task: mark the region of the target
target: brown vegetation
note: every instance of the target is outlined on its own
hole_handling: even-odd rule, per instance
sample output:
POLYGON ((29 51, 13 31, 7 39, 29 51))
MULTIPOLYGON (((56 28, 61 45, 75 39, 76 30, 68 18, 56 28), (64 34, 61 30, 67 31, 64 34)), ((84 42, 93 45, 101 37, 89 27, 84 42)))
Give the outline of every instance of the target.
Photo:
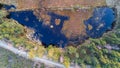
POLYGON ((82 6, 86 7, 90 6, 94 7, 98 6, 105 5, 105 0, 73 0, 75 1, 71 0, 43 0, 43 3, 44 7, 49 8, 67 8, 77 6, 82 6))
POLYGON ((75 1, 71 0, 1 0, 0 3, 11 4, 15 5, 17 8, 18 9, 22 10, 29 9, 37 9, 42 7, 45 8, 63 8, 78 7, 91 7, 102 6, 106 5, 106 4, 105 0, 73 0, 75 1))

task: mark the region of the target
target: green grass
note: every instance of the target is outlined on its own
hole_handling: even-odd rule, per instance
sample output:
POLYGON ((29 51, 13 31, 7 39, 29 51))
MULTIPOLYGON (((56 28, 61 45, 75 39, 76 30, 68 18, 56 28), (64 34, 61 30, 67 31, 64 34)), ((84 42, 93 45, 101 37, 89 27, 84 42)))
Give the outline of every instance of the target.
POLYGON ((2 48, 0 48, 0 68, 32 68, 32 66, 33 62, 24 58, 14 54, 14 53, 11 52, 2 48), (11 59, 11 60, 10 61, 10 59, 11 59))

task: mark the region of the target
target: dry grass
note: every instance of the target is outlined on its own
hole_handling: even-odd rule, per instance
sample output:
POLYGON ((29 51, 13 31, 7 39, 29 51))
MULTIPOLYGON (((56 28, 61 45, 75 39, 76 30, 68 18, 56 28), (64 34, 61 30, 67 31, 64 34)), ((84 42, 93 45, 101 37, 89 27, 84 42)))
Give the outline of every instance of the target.
POLYGON ((75 1, 71 0, 44 0, 43 2, 43 6, 49 8, 53 8, 54 7, 59 8, 57 7, 66 8, 77 6, 79 5, 80 6, 89 7, 87 6, 92 6, 93 7, 106 5, 105 0, 73 0, 75 1))

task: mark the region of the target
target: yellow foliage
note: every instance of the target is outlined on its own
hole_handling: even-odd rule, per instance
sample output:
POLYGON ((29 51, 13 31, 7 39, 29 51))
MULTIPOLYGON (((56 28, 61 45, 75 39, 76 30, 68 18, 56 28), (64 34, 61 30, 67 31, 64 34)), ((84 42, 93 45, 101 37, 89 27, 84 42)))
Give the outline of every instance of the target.
POLYGON ((42 57, 44 54, 46 50, 45 49, 43 46, 38 46, 38 49, 36 50, 37 54, 38 57, 42 57))
POLYGON ((53 50, 55 49, 49 49, 48 52, 48 57, 52 57, 55 51, 53 50))
POLYGON ((97 63, 96 68, 101 68, 101 66, 102 65, 98 64, 97 63))
POLYGON ((61 54, 62 54, 62 50, 61 49, 56 47, 52 47, 50 46, 48 50, 48 57, 51 58, 56 61, 59 59, 61 54))
POLYGON ((42 57, 44 55, 45 51, 46 51, 44 47, 40 45, 41 46, 36 46, 36 47, 31 49, 29 53, 29 57, 32 58, 36 57, 34 56, 38 57, 42 57))
POLYGON ((64 57, 64 61, 63 64, 64 64, 66 68, 69 68, 70 66, 70 61, 68 60, 71 60, 67 57, 64 57))
POLYGON ((68 46, 67 49, 70 55, 71 54, 76 53, 77 49, 76 48, 72 46, 68 46))
POLYGON ((101 56, 100 61, 105 64, 107 64, 111 63, 107 56, 101 56))
POLYGON ((35 53, 33 49, 31 49, 29 53, 29 58, 31 58, 31 59, 35 57, 35 53))

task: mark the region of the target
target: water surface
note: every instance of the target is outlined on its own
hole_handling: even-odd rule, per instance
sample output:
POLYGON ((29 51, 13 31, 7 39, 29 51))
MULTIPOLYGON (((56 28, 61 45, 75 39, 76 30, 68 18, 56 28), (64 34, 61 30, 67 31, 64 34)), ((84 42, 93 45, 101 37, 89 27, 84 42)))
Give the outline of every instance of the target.
POLYGON ((44 44, 48 45, 53 44, 58 45, 62 47, 67 44, 68 40, 65 36, 65 35, 61 33, 61 30, 63 26, 64 21, 69 19, 69 17, 60 15, 50 12, 47 14, 52 17, 51 18, 50 23, 51 21, 50 25, 44 25, 42 20, 41 22, 38 18, 37 20, 36 16, 33 14, 33 11, 20 11, 16 12, 11 12, 10 14, 10 18, 12 18, 16 20, 21 24, 27 26, 27 27, 35 29, 35 34, 34 35, 36 38, 41 40, 44 44), (60 19, 61 21, 59 25, 56 25, 55 23, 55 19, 60 19), (53 26, 53 28, 50 27, 53 26))
POLYGON ((89 37, 94 38, 98 38, 102 36, 107 30, 111 30, 113 26, 112 24, 114 23, 115 18, 115 14, 113 10, 113 9, 106 7, 102 7, 100 8, 95 8, 93 13, 92 17, 87 20, 84 22, 87 27, 86 28, 86 32, 89 37), (92 26, 92 29, 88 29, 90 28, 87 26, 92 26))
MULTIPOLYGON (((63 26, 64 22, 64 21, 69 20, 69 16, 64 16, 57 14, 56 14, 52 12, 48 12, 48 14, 51 18, 50 23, 50 25, 44 25, 42 20, 41 22, 38 18, 37 20, 37 18, 33 13, 32 9, 31 11, 22 11, 10 12, 10 18, 12 18, 16 20, 21 24, 28 27, 32 28, 36 31, 35 32, 34 36, 38 39, 42 41, 42 43, 43 43, 47 46, 51 44, 57 45, 62 47, 66 46, 69 42, 69 39, 63 34, 61 30, 63 26), (55 23, 55 19, 59 19, 61 20, 59 25, 56 25, 55 23), (52 29, 51 27, 52 25, 52 29)), ((86 27, 86 33, 88 37, 94 38, 98 38, 102 36, 106 31, 112 28, 112 25, 114 21, 115 17, 113 9, 112 9, 108 7, 97 7, 99 8, 95 8, 93 13, 92 18, 91 16, 88 20, 84 21, 84 23, 86 27), (93 28, 89 29, 89 27, 90 26, 93 28)))

